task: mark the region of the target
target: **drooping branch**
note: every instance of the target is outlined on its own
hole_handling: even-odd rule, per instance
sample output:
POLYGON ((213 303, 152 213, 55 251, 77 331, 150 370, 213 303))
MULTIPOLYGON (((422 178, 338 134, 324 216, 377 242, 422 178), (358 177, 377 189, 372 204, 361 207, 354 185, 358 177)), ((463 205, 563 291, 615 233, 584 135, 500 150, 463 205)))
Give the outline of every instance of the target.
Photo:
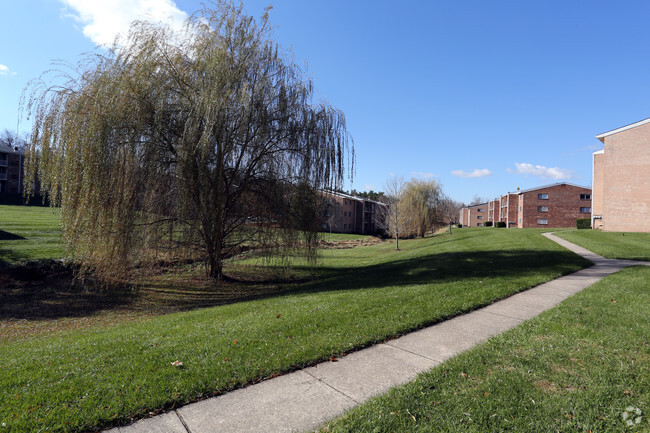
POLYGON ((231 255, 242 242, 256 242, 269 251, 280 252, 302 232, 307 255, 314 256, 313 225, 307 224, 309 214, 316 218, 317 208, 305 205, 306 188, 336 188, 344 179, 347 159, 352 174, 354 153, 343 113, 324 102, 314 102, 314 85, 301 69, 285 56, 271 37, 266 13, 259 23, 243 14, 241 7, 225 1, 217 3, 214 10, 203 9, 188 20, 186 34, 175 34, 168 28, 144 22, 134 23, 125 46, 116 46, 107 54, 88 57, 79 65, 76 79, 68 77, 63 86, 33 89, 27 106, 34 120, 28 169, 33 173, 38 169, 43 188, 54 205, 61 206, 65 241, 71 255, 87 268, 109 276, 157 252, 165 245, 176 250, 180 247, 204 256, 211 276, 221 278, 223 258, 231 255), (302 203, 301 218, 292 218, 297 203, 302 203))

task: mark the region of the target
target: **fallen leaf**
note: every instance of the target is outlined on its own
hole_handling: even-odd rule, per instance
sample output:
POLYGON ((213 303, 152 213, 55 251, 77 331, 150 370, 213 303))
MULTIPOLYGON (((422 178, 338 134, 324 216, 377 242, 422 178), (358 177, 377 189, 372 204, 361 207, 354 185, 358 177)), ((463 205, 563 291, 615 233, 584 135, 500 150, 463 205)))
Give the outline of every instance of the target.
POLYGON ((171 363, 171 365, 175 367, 182 367, 184 366, 183 362, 177 360, 171 363))
POLYGON ((278 318, 282 317, 281 316, 281 314, 279 314, 275 317, 278 318))

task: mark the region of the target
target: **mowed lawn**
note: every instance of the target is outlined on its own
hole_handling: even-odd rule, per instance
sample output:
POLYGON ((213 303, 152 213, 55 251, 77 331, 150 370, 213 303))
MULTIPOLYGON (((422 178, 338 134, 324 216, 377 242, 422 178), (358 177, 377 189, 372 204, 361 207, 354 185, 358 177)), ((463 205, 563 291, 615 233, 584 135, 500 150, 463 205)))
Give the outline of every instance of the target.
POLYGON ((391 242, 364 247, 324 250, 319 268, 312 269, 295 262, 295 270, 312 274, 313 280, 295 285, 290 292, 259 299, 155 317, 145 321, 93 327, 20 339, 0 340, 0 357, 4 365, 0 372, 0 431, 81 431, 128 423, 130 419, 224 392, 361 348, 454 316, 588 265, 586 261, 541 236, 535 230, 461 229, 452 234, 400 242, 401 251, 396 252, 391 242), (183 367, 172 366, 173 361, 182 361, 183 367))
POLYGON ((53 258, 54 259, 63 258, 64 251, 61 241, 59 210, 47 207, 36 207, 0 205, 0 264, 22 261, 53 258))
POLYGON ((557 236, 584 247, 591 251, 608 258, 650 261, 650 233, 636 233, 604 232, 596 230, 574 230, 570 231, 559 231, 555 233, 557 236))
POLYGON ((557 307, 446 362, 419 377, 414 381, 360 406, 321 429, 321 433, 346 432, 603 432, 650 432, 650 325, 648 321, 650 267, 635 267, 626 269, 608 277, 565 301, 557 307))

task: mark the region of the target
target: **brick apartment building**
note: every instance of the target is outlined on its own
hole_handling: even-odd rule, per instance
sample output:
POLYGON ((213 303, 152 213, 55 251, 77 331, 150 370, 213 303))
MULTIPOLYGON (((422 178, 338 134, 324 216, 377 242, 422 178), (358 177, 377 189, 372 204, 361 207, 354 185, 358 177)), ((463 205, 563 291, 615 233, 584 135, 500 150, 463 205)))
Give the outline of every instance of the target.
POLYGON ((461 209, 459 216, 460 220, 459 223, 464 227, 483 227, 485 222, 488 221, 488 202, 474 205, 461 209))
POLYGON ((495 199, 488 202, 487 203, 488 210, 487 217, 488 221, 499 221, 500 203, 499 199, 495 199))
POLYGON ((501 196, 499 200, 500 205, 499 212, 499 218, 494 221, 500 221, 505 223, 507 227, 513 227, 517 226, 518 222, 519 197, 517 193, 508 193, 501 196))
POLYGON ((591 188, 584 187, 567 183, 558 183, 520 191, 517 194, 519 198, 517 227, 521 228, 542 227, 576 227, 576 219, 590 218, 591 212, 591 188))
POLYGON ((11 146, 0 145, 0 194, 23 194, 23 180, 25 152, 17 148, 9 147, 11 146))
POLYGON ((461 225, 469 227, 482 227, 486 221, 495 222, 500 221, 505 223, 507 227, 529 228, 534 227, 575 227, 577 219, 590 217, 591 209, 591 188, 565 183, 558 183, 515 192, 511 192, 489 202, 463 208, 460 213, 461 225))
POLYGON ((592 227, 606 231, 650 232, 650 118, 596 136, 604 145, 604 149, 593 153, 593 190, 592 227))
POLYGON ((328 213, 325 217, 322 226, 323 230, 339 233, 374 234, 380 229, 382 225, 380 220, 384 213, 380 212, 380 208, 386 207, 386 204, 380 202, 336 192, 328 191, 321 191, 321 193, 328 202, 328 213))

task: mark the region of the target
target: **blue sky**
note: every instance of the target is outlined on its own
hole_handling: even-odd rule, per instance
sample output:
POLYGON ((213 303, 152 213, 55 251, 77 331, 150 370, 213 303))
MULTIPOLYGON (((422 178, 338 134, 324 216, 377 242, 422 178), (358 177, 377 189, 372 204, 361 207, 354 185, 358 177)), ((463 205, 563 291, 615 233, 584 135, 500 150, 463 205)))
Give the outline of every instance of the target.
MULTIPOLYGON (((243 0, 247 12, 258 17, 272 3, 271 21, 276 39, 301 64, 306 63, 320 95, 345 113, 358 159, 353 183, 345 188, 381 190, 391 175, 438 179, 450 197, 468 203, 475 194, 489 199, 510 191, 563 181, 584 185, 591 185, 591 153, 603 147, 594 136, 650 116, 650 1, 570 1, 371 1, 243 0)), ((58 60, 76 63, 82 55, 124 31, 129 22, 139 16, 181 18, 201 7, 201 1, 187 0, 26 0, 3 3, 0 52, 0 129, 28 131, 29 120, 17 126, 20 95, 26 84, 58 60)))

